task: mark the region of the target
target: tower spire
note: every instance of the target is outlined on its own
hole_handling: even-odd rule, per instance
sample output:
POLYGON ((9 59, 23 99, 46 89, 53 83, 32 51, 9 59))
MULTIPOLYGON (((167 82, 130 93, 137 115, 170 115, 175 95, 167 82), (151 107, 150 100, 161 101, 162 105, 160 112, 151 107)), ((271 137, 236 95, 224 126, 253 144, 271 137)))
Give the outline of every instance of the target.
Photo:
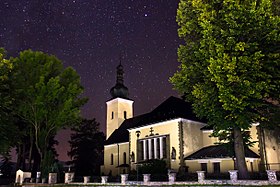
POLYGON ((118 97, 128 99, 128 94, 129 96, 128 89, 124 84, 124 76, 123 76, 124 74, 123 67, 121 63, 122 57, 120 53, 119 64, 117 67, 117 75, 116 84, 115 86, 111 88, 110 93, 113 98, 117 98, 118 97))
POLYGON ((123 75, 124 74, 123 67, 121 63, 122 58, 121 53, 120 51, 119 61, 119 65, 117 67, 117 82, 115 83, 119 84, 123 84, 124 81, 122 80, 124 80, 123 75))

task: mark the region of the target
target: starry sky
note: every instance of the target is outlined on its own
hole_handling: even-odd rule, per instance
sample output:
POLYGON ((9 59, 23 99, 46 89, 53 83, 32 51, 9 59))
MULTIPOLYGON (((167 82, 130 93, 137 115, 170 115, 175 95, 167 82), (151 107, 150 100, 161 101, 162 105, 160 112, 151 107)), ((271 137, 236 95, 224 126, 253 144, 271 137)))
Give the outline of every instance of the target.
MULTIPOLYGON (((101 124, 101 129, 105 130, 106 101, 111 99, 109 91, 116 83, 116 68, 122 55, 122 64, 124 68, 124 84, 128 87, 130 99, 134 100, 134 115, 142 114, 150 111, 171 95, 178 96, 177 92, 172 90, 172 86, 167 80, 178 69, 177 52, 179 41, 177 34, 176 12, 179 0, 0 0, 0 47, 4 47, 7 51, 9 56, 17 56, 20 50, 31 49, 35 51, 40 51, 57 56, 65 66, 72 66, 81 77, 81 82, 85 89, 84 96, 88 97, 89 101, 82 109, 82 115, 86 118, 96 118, 101 124)), ((66 139, 67 132, 61 132, 58 140, 66 139)))

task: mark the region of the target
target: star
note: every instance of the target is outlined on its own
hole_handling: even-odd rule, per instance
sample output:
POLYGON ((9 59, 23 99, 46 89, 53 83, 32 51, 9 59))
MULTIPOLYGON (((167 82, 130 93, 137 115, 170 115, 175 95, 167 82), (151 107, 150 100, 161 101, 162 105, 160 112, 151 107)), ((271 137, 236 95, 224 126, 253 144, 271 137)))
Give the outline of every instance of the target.
POLYGON ((20 51, 26 49, 39 50, 57 56, 63 63, 65 67, 71 66, 77 71, 81 78, 81 83, 85 90, 83 96, 88 97, 90 101, 81 109, 83 118, 96 118, 101 124, 101 129, 105 130, 106 101, 111 100, 109 91, 116 83, 116 67, 119 63, 119 55, 121 51, 125 52, 121 62, 124 68, 124 84, 128 87, 131 99, 135 104, 134 112, 135 116, 149 111, 163 101, 167 97, 178 94, 172 90, 172 86, 168 80, 177 69, 177 48, 180 41, 177 34, 176 12, 178 5, 178 1, 165 0, 159 1, 141 1, 137 0, 117 1, 87 1, 67 0, 61 1, 30 0, 26 1, 0 1, 0 47, 4 47, 7 51, 9 56, 17 56, 20 51))

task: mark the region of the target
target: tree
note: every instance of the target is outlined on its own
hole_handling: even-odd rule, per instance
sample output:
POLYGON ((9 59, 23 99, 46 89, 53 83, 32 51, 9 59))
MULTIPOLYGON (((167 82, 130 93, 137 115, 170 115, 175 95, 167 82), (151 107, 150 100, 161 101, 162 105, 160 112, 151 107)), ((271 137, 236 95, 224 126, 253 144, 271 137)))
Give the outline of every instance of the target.
POLYGON ((0 137, 1 135, 0 144, 0 153, 6 160, 10 157, 9 152, 12 147, 17 147, 18 158, 17 167, 21 169, 25 169, 25 156, 24 151, 25 153, 26 141, 27 137, 25 130, 26 130, 24 122, 15 114, 14 109, 16 107, 15 102, 15 97, 12 84, 11 78, 13 74, 14 68, 13 64, 10 60, 6 59, 5 60, 6 52, 3 48, 0 48, 0 137))
POLYGON ((0 154, 4 156, 4 157, 9 156, 9 151, 11 147, 15 145, 16 141, 16 139, 10 137, 15 137, 15 135, 18 135, 18 131, 17 127, 12 123, 16 120, 12 117, 11 113, 12 113, 13 100, 10 94, 11 92, 11 86, 10 77, 13 69, 13 65, 9 60, 5 58, 6 51, 2 48, 0 48, 0 138, 0 154))
POLYGON ((180 70, 170 79, 176 89, 185 95, 187 100, 192 102, 196 114, 200 117, 206 117, 210 125, 214 125, 214 131, 233 129, 235 155, 240 178, 247 178, 248 174, 245 160, 244 149, 241 133, 242 130, 247 130, 252 124, 259 122, 260 124, 273 123, 272 118, 279 109, 280 81, 279 77, 280 65, 280 30, 280 18, 273 13, 271 0, 247 0, 243 1, 227 0, 181 0, 179 6, 177 13, 177 21, 179 26, 178 33, 180 38, 184 39, 184 45, 180 45, 178 52, 178 58, 181 63, 180 70))
POLYGON ((91 175, 100 175, 100 166, 103 162, 103 149, 105 138, 104 133, 99 131, 99 123, 97 123, 95 119, 91 120, 84 119, 79 126, 73 128, 74 134, 71 135, 71 139, 69 142, 72 150, 67 153, 73 160, 74 167, 76 175, 80 176, 91 175))
POLYGON ((84 91, 80 83, 80 77, 72 67, 63 68, 63 64, 55 56, 51 56, 40 52, 35 52, 28 50, 20 53, 18 57, 10 59, 14 67, 12 79, 12 83, 15 94, 14 98, 16 107, 14 108, 15 112, 24 122, 29 130, 30 148, 30 154, 33 148, 33 142, 39 155, 39 163, 44 161, 46 155, 49 154, 47 149, 50 141, 50 138, 54 136, 59 129, 76 123, 79 118, 80 112, 79 107, 83 105, 87 101, 83 98, 80 98, 80 94, 84 91))
MULTIPOLYGON (((211 136, 214 137, 218 137, 219 141, 220 142, 216 142, 215 144, 224 146, 226 149, 229 155, 232 159, 234 163, 234 167, 237 168, 235 160, 236 157, 234 149, 234 135, 232 129, 227 129, 229 130, 215 131, 213 132, 211 136)), ((243 142, 244 148, 244 149, 252 147, 256 142, 251 140, 250 131, 246 131, 242 129, 241 134, 243 142)))

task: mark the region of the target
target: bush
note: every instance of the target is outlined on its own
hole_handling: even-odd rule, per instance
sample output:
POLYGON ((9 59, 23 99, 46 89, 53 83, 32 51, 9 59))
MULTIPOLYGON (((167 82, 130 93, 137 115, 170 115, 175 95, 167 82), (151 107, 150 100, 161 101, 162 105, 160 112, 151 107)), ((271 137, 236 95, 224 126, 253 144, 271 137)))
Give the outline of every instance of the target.
POLYGON ((138 174, 140 173, 141 175, 144 174, 149 174, 154 175, 159 174, 163 174, 167 175, 167 166, 165 161, 163 160, 156 159, 152 159, 152 160, 147 161, 149 162, 143 163, 140 167, 139 165, 138 174))

